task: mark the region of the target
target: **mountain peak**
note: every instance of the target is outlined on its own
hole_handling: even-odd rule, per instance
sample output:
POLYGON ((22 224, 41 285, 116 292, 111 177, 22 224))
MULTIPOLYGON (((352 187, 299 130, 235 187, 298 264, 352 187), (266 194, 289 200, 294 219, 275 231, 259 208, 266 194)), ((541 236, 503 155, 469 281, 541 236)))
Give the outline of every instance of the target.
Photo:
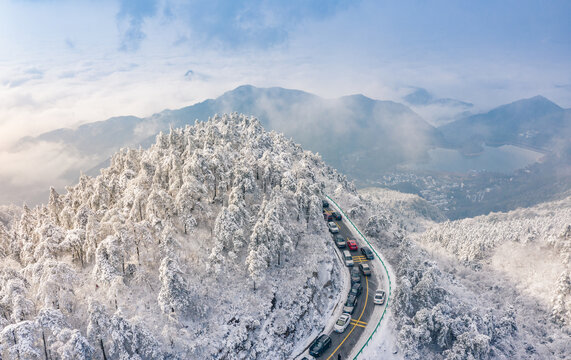
POLYGON ((415 105, 427 105, 431 103, 434 99, 433 95, 430 94, 426 89, 420 88, 416 88, 416 90, 409 94, 404 97, 403 99, 410 104, 415 105))
POLYGON ((48 205, 24 210, 18 222, 8 229, 0 222, 0 296, 2 300, 0 357, 39 359, 40 349, 56 358, 99 359, 108 355, 113 359, 235 359, 236 349, 252 349, 242 358, 273 359, 293 358, 293 351, 312 334, 314 326, 324 328, 327 320, 319 309, 334 307, 342 284, 340 266, 327 238, 328 231, 322 216, 323 191, 336 189, 356 197, 355 189, 346 179, 325 164, 318 155, 308 152, 281 134, 265 130, 258 120, 248 116, 233 114, 213 117, 205 121, 157 135, 154 143, 149 149, 122 149, 114 155, 110 164, 96 177, 84 176, 60 195, 51 187, 48 205), (288 326, 296 331, 296 336, 281 336, 288 326), (20 275, 20 268, 33 268, 33 272, 20 275), (196 327, 209 331, 179 331, 196 327), (261 329, 267 329, 268 336, 257 336, 261 329), (321 268, 333 270, 316 277, 321 268), (7 342, 7 335, 16 340, 7 342))
POLYGON ((469 108, 473 106, 473 104, 466 102, 454 99, 448 98, 437 98, 427 90, 423 88, 416 88, 413 92, 407 95, 403 98, 408 104, 416 106, 421 106, 436 105, 452 107, 469 108))
POLYGON ((516 101, 496 108, 486 113, 474 115, 451 123, 439 128, 447 139, 453 144, 466 147, 467 142, 479 147, 482 142, 495 145, 512 144, 548 151, 557 143, 557 139, 564 138, 569 131, 565 119, 565 110, 541 95, 516 101))
POLYGON ((518 100, 513 102, 496 108, 490 111, 490 114, 498 112, 501 113, 508 112, 516 114, 520 114, 526 117, 531 117, 540 116, 555 112, 559 112, 563 110, 562 108, 550 100, 541 95, 537 95, 530 98, 518 100))

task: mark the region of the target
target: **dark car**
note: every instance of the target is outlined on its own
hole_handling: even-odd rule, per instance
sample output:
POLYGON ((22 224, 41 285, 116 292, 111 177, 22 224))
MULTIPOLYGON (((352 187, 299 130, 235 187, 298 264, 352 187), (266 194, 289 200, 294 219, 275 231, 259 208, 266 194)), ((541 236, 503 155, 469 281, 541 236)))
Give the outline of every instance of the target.
POLYGON ((358 268, 353 268, 351 271, 351 284, 358 283, 362 282, 361 281, 360 272, 358 268))
POLYGON ((328 208, 329 206, 329 204, 326 200, 322 200, 322 207, 324 208, 328 208))
POLYGON ((344 248, 346 247, 346 243, 345 239, 341 236, 340 235, 336 235, 334 238, 335 244, 336 244, 338 248, 344 248))
POLYGON ((342 218, 341 214, 336 212, 332 212, 331 214, 336 221, 341 221, 342 219, 342 218))
POLYGON ((310 355, 317 357, 321 356, 330 346, 331 344, 331 339, 328 335, 324 334, 321 334, 311 345, 309 351, 310 355))
POLYGON ((327 213, 323 213, 324 219, 328 222, 334 221, 333 220, 333 216, 331 214, 327 213))
POLYGON ((349 295, 343 308, 343 312, 346 313, 352 314, 353 313, 355 308, 357 305, 357 297, 354 295, 349 295))
POLYGON ((364 263, 366 264, 361 263, 360 265, 359 263, 359 267, 362 273, 366 276, 370 276, 371 274, 371 270, 368 264, 364 263))
POLYGON ((361 247, 361 251, 364 256, 369 260, 373 260, 374 259, 374 255, 372 251, 367 247, 361 247))
POLYGON ((351 288, 349 295, 353 295, 357 297, 361 294, 362 290, 362 284, 360 283, 354 283, 351 288))

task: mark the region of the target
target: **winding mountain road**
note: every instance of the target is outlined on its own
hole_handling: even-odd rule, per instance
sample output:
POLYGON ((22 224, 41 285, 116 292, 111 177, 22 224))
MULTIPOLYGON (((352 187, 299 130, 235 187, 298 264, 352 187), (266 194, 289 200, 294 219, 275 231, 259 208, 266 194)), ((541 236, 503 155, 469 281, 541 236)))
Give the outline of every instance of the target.
MULTIPOLYGON (((332 338, 331 346, 318 358, 327 360, 350 359, 355 359, 369 338, 377 329, 385 315, 391 296, 392 289, 391 278, 392 272, 387 263, 382 261, 379 253, 372 247, 337 205, 331 203, 325 213, 329 214, 333 211, 343 214, 343 219, 335 222, 339 228, 339 233, 343 238, 356 240, 358 247, 357 251, 350 251, 356 268, 362 262, 368 263, 372 271, 372 275, 367 277, 361 274, 362 292, 358 299, 358 303, 352 315, 351 323, 342 334, 335 332, 329 325, 323 332, 332 338), (386 302, 382 305, 375 305, 373 301, 376 289, 383 289, 386 294, 386 302), (369 247, 376 255, 373 260, 367 260, 360 250, 363 246, 369 247)), ((341 315, 343 306, 347 298, 347 294, 342 294, 339 301, 332 315, 335 321, 341 315)), ((336 249, 342 260, 342 252, 348 248, 336 249)), ((303 359, 303 355, 309 358, 307 349, 298 359, 303 359)), ((330 237, 332 242, 334 238, 335 234, 330 237)), ((345 275, 350 277, 349 270, 345 275)))

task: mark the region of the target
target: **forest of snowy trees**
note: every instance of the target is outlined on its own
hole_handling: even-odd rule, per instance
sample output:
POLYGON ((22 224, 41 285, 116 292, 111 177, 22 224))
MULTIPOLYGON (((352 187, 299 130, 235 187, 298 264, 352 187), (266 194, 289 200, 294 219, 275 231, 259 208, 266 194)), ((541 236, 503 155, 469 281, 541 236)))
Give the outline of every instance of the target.
POLYGON ((340 268, 322 217, 321 201, 327 188, 355 193, 351 183, 323 163, 319 156, 306 151, 281 135, 265 131, 257 120, 233 113, 158 135, 150 149, 124 149, 112 157, 111 165, 94 178, 83 176, 62 195, 52 189, 46 205, 4 212, 0 224, 0 359, 152 359, 285 359, 297 344, 322 327, 339 296, 340 268))
MULTIPOLYGON (((557 261, 568 263, 570 232, 569 198, 563 201, 504 214, 493 214, 483 219, 436 223, 432 220, 443 221, 438 211, 416 196, 383 189, 365 189, 356 194, 336 192, 335 196, 368 238, 382 253, 391 265, 396 276, 390 310, 396 332, 399 355, 407 359, 548 359, 567 359, 571 350, 571 328, 568 324, 569 310, 553 311, 568 306, 569 278, 565 277, 550 285, 554 291, 553 310, 523 289, 503 272, 479 262, 469 261, 463 254, 475 254, 474 249, 481 249, 486 255, 491 243, 512 240, 524 242, 539 242, 556 250, 557 261), (467 249, 458 252, 459 257, 424 246, 429 241, 441 242, 451 249, 467 249)), ((375 359, 382 349, 373 344, 365 359, 375 359)), ((514 255, 514 250, 509 247, 502 249, 505 259, 514 255)), ((546 268, 536 269, 539 275, 545 275, 546 268)))
POLYGON ((265 131, 256 119, 232 113, 159 135, 149 149, 122 149, 98 177, 83 176, 62 195, 52 188, 46 206, 0 207, 0 359, 286 359, 321 331, 341 296, 341 267, 322 216, 321 199, 330 194, 384 256, 395 273, 389 311, 396 334, 377 333, 366 351, 375 355, 378 336, 394 336, 400 350, 397 356, 409 359, 565 358, 571 352, 570 298, 571 198, 507 213, 447 223, 440 212, 418 196, 380 189, 366 189, 357 193, 352 183, 312 154, 281 135, 265 131))
POLYGON ((529 208, 519 209, 505 213, 495 213, 485 216, 443 223, 431 228, 420 237, 422 242, 435 244, 442 247, 461 261, 481 264, 501 270, 531 295, 541 299, 549 305, 553 320, 563 325, 571 326, 571 195, 563 200, 548 202, 529 208))

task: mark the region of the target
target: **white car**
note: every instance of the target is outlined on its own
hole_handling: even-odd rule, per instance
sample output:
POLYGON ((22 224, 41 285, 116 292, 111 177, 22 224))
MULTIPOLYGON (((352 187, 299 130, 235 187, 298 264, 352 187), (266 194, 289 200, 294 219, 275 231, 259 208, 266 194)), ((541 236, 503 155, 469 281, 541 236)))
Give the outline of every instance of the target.
POLYGON ((351 315, 346 313, 343 313, 336 322, 333 330, 339 333, 343 333, 350 323, 351 319, 351 315))
POLYGON ((339 233, 339 229, 335 222, 328 222, 328 226, 329 230, 332 234, 339 233))
POLYGON ((383 305, 385 301, 385 291, 378 289, 380 290, 376 290, 374 297, 374 304, 381 305, 383 305))

